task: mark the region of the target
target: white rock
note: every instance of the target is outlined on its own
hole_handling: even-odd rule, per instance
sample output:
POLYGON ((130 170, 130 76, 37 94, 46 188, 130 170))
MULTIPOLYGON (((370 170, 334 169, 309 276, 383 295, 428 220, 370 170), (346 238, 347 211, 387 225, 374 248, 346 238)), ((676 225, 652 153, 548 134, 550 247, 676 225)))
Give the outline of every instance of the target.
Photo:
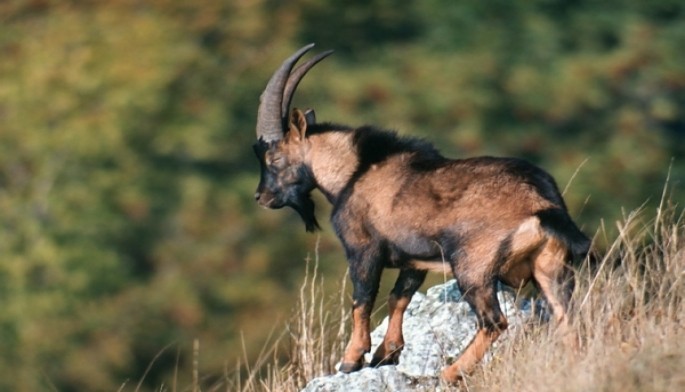
MULTIPOLYGON (((438 377, 442 368, 446 365, 448 359, 457 358, 476 333, 476 319, 468 304, 462 300, 454 279, 442 284, 430 288, 425 295, 417 292, 413 297, 404 317, 403 330, 405 345, 397 366, 385 366, 377 368, 365 368, 358 372, 347 374, 339 373, 314 379, 309 382, 303 391, 308 392, 356 391, 363 392, 388 391, 440 391, 440 383, 438 377)), ((498 297, 501 307, 509 322, 509 331, 521 325, 527 319, 531 317, 531 309, 545 309, 539 304, 533 307, 530 301, 520 300, 517 308, 514 301, 515 296, 510 290, 499 290, 498 297)), ((365 358, 369 363, 376 348, 382 341, 387 329, 388 321, 387 316, 371 334, 372 350, 365 358)), ((506 338, 506 332, 500 339, 506 338)))

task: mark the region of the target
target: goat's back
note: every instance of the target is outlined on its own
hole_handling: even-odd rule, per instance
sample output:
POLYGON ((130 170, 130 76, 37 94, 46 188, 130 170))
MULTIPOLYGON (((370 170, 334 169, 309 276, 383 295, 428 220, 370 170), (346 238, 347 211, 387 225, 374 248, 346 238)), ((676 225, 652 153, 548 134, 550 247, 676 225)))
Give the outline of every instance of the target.
POLYGON ((400 154, 372 166, 357 180, 349 201, 367 212, 370 219, 377 222, 387 222, 387 226, 409 225, 422 227, 431 226, 439 229, 452 224, 472 222, 479 226, 516 226, 520 220, 544 210, 553 209, 567 210, 554 181, 546 172, 520 159, 484 157, 460 160, 424 160, 411 154, 400 154))

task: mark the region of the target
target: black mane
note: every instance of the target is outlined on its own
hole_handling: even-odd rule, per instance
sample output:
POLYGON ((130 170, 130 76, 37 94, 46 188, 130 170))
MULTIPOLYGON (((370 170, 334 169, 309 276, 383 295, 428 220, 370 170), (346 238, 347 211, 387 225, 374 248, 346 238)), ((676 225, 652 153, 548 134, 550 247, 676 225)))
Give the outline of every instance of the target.
POLYGON ((348 126, 331 123, 310 124, 307 129, 307 135, 318 134, 329 132, 354 132, 353 142, 357 149, 359 161, 358 175, 362 174, 372 165, 382 162, 395 155, 405 153, 412 153, 412 159, 410 163, 413 168, 420 171, 432 169, 443 164, 448 161, 430 142, 420 138, 399 136, 395 131, 385 130, 373 126, 365 125, 355 129, 348 126))
POLYGON ((355 132, 354 143, 358 150, 358 155, 360 162, 359 171, 365 171, 372 165, 382 162, 395 155, 406 153, 412 153, 412 166, 422 166, 427 163, 433 164, 438 162, 442 162, 446 160, 432 144, 422 139, 407 137, 400 137, 396 132, 382 130, 369 126, 364 126, 359 128, 355 132))
POLYGON ((308 124, 306 134, 308 136, 316 134, 320 134, 330 132, 350 132, 354 131, 354 128, 348 126, 330 122, 321 122, 323 123, 308 124))

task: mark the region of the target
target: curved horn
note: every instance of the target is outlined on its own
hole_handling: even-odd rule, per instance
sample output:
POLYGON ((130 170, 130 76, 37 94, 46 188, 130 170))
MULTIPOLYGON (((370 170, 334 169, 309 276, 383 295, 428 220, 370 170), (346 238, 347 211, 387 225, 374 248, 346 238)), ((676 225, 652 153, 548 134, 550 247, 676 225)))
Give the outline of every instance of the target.
POLYGON ((283 94, 283 98, 281 106, 281 114, 287 119, 291 102, 295 91, 299 83, 306 73, 315 65, 326 57, 333 53, 333 50, 328 50, 313 57, 293 70, 288 79, 283 94))
POLYGON ((283 62, 277 71, 272 76, 260 97, 256 128, 257 138, 266 142, 270 142, 280 140, 283 136, 284 126, 283 115, 281 108, 283 94, 287 79, 295 63, 308 51, 315 45, 313 43, 303 47, 283 62))

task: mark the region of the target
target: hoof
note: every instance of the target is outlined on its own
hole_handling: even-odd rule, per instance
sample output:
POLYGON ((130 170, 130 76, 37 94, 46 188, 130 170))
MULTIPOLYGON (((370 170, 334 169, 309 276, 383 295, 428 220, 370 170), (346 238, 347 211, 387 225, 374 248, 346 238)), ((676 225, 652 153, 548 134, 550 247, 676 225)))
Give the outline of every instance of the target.
POLYGON ((339 371, 345 373, 351 373, 360 370, 363 366, 362 360, 358 362, 351 362, 353 363, 348 362, 344 362, 340 364, 339 371))
POLYGON ((463 381, 463 376, 461 372, 457 369, 455 369, 450 366, 443 369, 441 373, 441 379, 450 384, 457 384, 463 381))
POLYGON ((395 365, 399 364, 399 358, 404 345, 403 343, 391 342, 385 345, 385 343, 379 346, 373 356, 370 366, 375 367, 390 365, 395 365))
POLYGON ((370 364, 371 367, 377 367, 391 365, 395 365, 399 364, 399 358, 400 354, 401 353, 397 352, 390 355, 382 357, 378 357, 374 356, 370 364))

